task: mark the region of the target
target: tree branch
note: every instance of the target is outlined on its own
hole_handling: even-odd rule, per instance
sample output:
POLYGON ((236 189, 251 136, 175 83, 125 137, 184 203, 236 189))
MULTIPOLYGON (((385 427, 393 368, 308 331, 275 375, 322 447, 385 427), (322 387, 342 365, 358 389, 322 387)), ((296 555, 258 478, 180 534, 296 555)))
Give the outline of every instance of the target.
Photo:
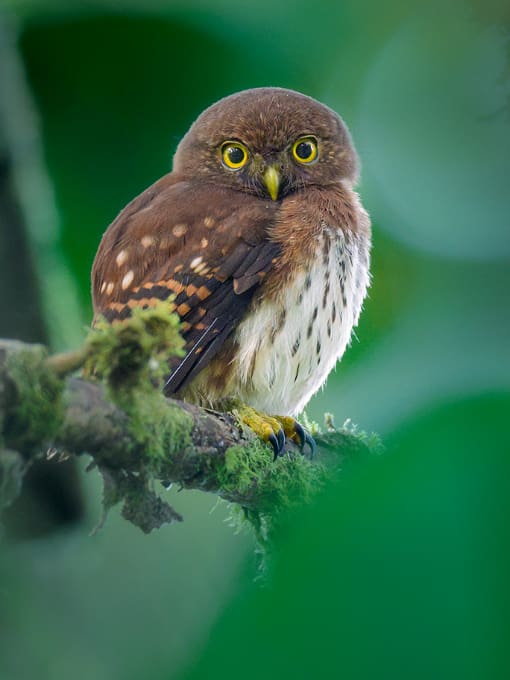
MULTIPOLYGON (((238 423, 234 413, 218 413, 162 396, 160 389, 152 387, 147 372, 157 353, 152 344, 144 355, 130 336, 129 359, 130 372, 122 374, 118 361, 118 349, 126 358, 126 331, 140 320, 136 318, 120 330, 110 329, 100 337, 108 346, 108 360, 103 359, 110 372, 106 382, 74 377, 62 377, 63 367, 76 368, 78 354, 73 353, 67 362, 62 356, 48 358, 44 347, 12 341, 0 341, 0 507, 11 502, 20 485, 23 472, 34 458, 46 455, 89 455, 102 474, 105 484, 105 510, 122 500, 124 516, 147 532, 167 522, 181 519, 180 515, 155 493, 154 480, 177 484, 183 487, 211 492, 242 507, 251 519, 273 518, 292 505, 308 501, 329 476, 336 473, 347 456, 369 452, 372 445, 363 434, 330 429, 326 434, 315 433, 319 451, 314 461, 305 458, 294 443, 288 441, 285 455, 274 462, 271 448, 238 423), (112 337, 121 343, 112 351, 112 337)), ((101 353, 96 339, 81 352, 81 362, 86 361, 88 347, 94 347, 94 355, 101 353)), ((154 335, 154 312, 151 311, 150 330, 154 335)))

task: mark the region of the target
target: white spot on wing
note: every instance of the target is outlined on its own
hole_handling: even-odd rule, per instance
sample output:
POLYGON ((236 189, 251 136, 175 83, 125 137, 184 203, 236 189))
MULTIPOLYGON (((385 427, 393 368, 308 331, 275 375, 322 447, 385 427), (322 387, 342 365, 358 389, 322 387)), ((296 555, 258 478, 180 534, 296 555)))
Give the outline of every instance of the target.
POLYGON ((181 237, 185 235, 187 231, 187 226, 184 224, 180 223, 175 225, 172 229, 172 233, 177 237, 181 237))
POLYGON ((154 239, 151 235, 146 235, 141 238, 141 245, 145 248, 147 248, 154 244, 154 239))
POLYGON ((121 250, 116 257, 116 263, 118 267, 121 267, 127 260, 127 251, 125 250, 121 250))
POLYGON ((129 287, 132 282, 134 278, 134 274, 133 270, 129 270, 123 278, 122 281, 121 286, 123 290, 125 290, 129 287))

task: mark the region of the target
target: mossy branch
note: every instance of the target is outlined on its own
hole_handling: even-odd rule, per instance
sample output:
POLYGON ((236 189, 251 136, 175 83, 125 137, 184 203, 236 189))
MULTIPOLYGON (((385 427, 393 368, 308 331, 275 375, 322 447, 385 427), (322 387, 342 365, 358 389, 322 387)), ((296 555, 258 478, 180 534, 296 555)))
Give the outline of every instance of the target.
POLYGON ((232 413, 218 413, 162 396, 160 385, 170 355, 183 355, 178 319, 163 306, 157 309, 137 312, 129 322, 115 326, 100 324, 90 334, 81 351, 49 357, 44 347, 12 341, 0 341, 0 509, 11 502, 18 492, 25 469, 35 457, 88 454, 102 474, 105 484, 104 509, 123 501, 123 515, 146 532, 165 523, 181 519, 180 515, 156 494, 154 482, 176 483, 183 487, 212 492, 240 506, 262 534, 267 528, 268 518, 274 519, 290 506, 308 501, 329 476, 336 474, 347 456, 373 451, 373 443, 362 434, 347 430, 336 431, 330 422, 326 433, 314 432, 319 451, 314 462, 306 459, 292 442, 286 444, 286 454, 274 462, 272 450, 239 424, 232 413), (67 374, 83 368, 83 378, 67 374))

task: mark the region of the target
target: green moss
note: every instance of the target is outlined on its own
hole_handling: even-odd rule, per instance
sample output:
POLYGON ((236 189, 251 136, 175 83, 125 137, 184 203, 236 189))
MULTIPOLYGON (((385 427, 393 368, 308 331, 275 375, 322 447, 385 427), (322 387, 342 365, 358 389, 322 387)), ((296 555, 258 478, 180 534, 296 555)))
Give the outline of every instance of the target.
POLYGON ((302 503, 310 502, 313 496, 323 483, 325 478, 325 471, 322 465, 312 462, 301 454, 287 454, 273 461, 272 450, 261 442, 255 441, 250 447, 242 446, 231 447, 226 451, 224 468, 218 472, 222 494, 228 496, 234 495, 240 497, 240 503, 250 507, 256 507, 259 512, 275 515, 302 503))
POLYGON ((231 446, 225 453, 225 462, 223 467, 218 476, 222 489, 228 493, 236 492, 241 495, 248 494, 255 484, 256 486, 272 464, 273 459, 273 455, 269 447, 260 441, 255 439, 250 447, 242 446, 231 446))
POLYGON ((191 444, 191 433, 193 422, 191 416, 181 409, 170 406, 161 393, 155 389, 150 393, 145 392, 132 394, 128 403, 123 397, 123 409, 130 417, 130 431, 135 441, 143 447, 146 458, 146 469, 157 478, 161 478, 162 471, 169 463, 175 453, 185 451, 191 444))
POLYGON ((135 308, 131 317, 120 323, 113 325, 100 320, 87 338, 88 356, 85 366, 85 372, 103 380, 107 385, 109 396, 129 417, 130 432, 133 438, 144 450, 147 471, 157 477, 163 464, 167 465, 174 452, 186 449, 191 443, 192 418, 180 409, 170 407, 161 392, 162 381, 169 371, 169 359, 184 356, 184 342, 180 334, 180 318, 171 311, 171 299, 146 310, 135 308))
POLYGON ((271 449, 258 440, 250 447, 231 447, 226 453, 224 468, 217 473, 222 485, 220 495, 230 499, 235 498, 240 505, 231 505, 231 521, 240 528, 249 524, 257 541, 261 568, 263 570, 268 550, 274 551, 278 542, 274 540, 292 518, 294 509, 311 503, 327 483, 343 472, 346 466, 365 457, 380 453, 382 449, 379 438, 375 435, 369 436, 348 422, 340 430, 335 427, 332 417, 327 413, 325 420, 325 432, 321 432, 319 426, 306 420, 307 429, 311 430, 322 452, 321 462, 313 461, 299 453, 286 454, 274 461, 271 449))
MULTIPOLYGON (((170 406, 158 389, 142 389, 138 387, 126 393, 116 394, 119 403, 128 417, 130 436, 144 453, 137 474, 127 473, 121 476, 115 474, 114 484, 110 483, 110 487, 114 492, 106 493, 107 484, 105 482, 105 494, 103 506, 105 514, 111 506, 119 502, 123 503, 122 515, 127 519, 147 533, 165 523, 182 519, 168 503, 159 498, 154 491, 154 479, 164 479, 167 475, 166 471, 173 466, 174 454, 178 452, 181 460, 182 454, 191 443, 192 418, 185 412, 178 408, 170 406)), ((174 469, 172 477, 177 475, 174 469)), ((103 477, 106 471, 102 469, 103 477)))
POLYGON ((87 350, 87 357, 84 368, 85 374, 95 376, 105 381, 113 393, 138 387, 148 389, 151 385, 160 384, 164 376, 168 374, 168 361, 174 356, 180 357, 184 355, 184 342, 180 334, 180 318, 172 310, 171 301, 162 301, 157 306, 146 310, 135 308, 131 317, 121 323, 110 324, 103 320, 98 321, 86 340, 87 350))
POLYGON ((138 474, 125 473, 120 476, 112 471, 102 470, 105 481, 104 510, 119 502, 123 502, 123 515, 146 533, 166 522, 182 519, 173 509, 155 494, 152 480, 164 478, 173 465, 174 454, 179 453, 179 460, 191 443, 192 417, 183 410, 172 406, 164 397, 161 389, 164 377, 168 375, 170 358, 184 356, 184 342, 180 334, 180 318, 172 312, 171 300, 167 300, 150 309, 134 309, 132 316, 121 323, 113 324, 100 320, 86 339, 87 355, 84 370, 86 376, 102 380, 106 385, 109 398, 128 416, 128 427, 135 451, 142 451, 138 474))
POLYGON ((47 444, 49 444, 61 425, 64 416, 63 393, 63 383, 46 365, 47 352, 42 346, 21 346, 21 349, 6 353, 6 370, 13 392, 4 417, 3 436, 7 446, 26 455, 37 453, 47 444))
POLYGON ((256 448, 265 449, 262 457, 259 451, 240 447, 232 447, 227 451, 225 467, 221 475, 223 484, 219 494, 238 498, 238 505, 231 505, 231 523, 240 529, 247 525, 252 529, 256 540, 260 570, 264 570, 268 552, 274 548, 274 540, 285 523, 292 515, 293 510, 305 504, 309 504, 324 485, 330 474, 325 467, 316 462, 312 462, 300 454, 286 454, 274 461, 271 450, 260 442, 256 448))

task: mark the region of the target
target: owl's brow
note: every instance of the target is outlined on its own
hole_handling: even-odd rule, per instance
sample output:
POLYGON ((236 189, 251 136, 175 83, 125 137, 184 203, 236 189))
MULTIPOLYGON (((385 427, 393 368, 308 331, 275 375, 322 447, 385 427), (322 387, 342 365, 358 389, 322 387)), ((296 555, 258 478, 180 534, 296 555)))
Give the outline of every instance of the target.
POLYGON ((245 140, 240 137, 236 134, 229 135, 228 133, 220 135, 214 137, 212 145, 216 147, 220 146, 226 142, 238 142, 248 146, 245 140))

